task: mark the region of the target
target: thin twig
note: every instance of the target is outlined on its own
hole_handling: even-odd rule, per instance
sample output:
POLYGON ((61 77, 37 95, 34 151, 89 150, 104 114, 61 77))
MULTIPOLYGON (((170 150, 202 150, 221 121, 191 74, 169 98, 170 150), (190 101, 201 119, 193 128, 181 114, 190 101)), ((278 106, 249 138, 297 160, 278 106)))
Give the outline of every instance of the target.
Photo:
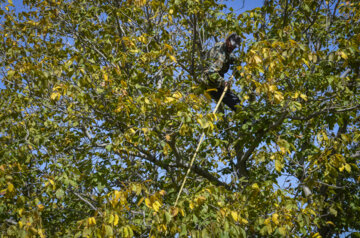
POLYGON ((320 181, 315 181, 318 183, 322 185, 337 189, 345 189, 345 187, 342 187, 338 186, 325 183, 320 181))
POLYGON ((75 192, 73 192, 77 197, 89 205, 92 209, 96 211, 102 216, 103 216, 102 212, 101 212, 90 202, 84 198, 79 194, 75 192))
POLYGON ((5 223, 6 222, 13 225, 17 225, 18 223, 15 221, 11 219, 5 219, 5 223))

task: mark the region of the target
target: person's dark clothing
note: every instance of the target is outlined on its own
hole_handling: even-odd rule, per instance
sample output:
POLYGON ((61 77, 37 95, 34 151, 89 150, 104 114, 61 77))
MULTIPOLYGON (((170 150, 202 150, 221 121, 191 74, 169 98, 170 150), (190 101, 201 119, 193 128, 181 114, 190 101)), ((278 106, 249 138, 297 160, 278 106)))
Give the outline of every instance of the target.
MULTIPOLYGON (((235 106, 240 104, 240 100, 232 91, 228 89, 225 94, 223 99, 222 102, 226 105, 233 111, 235 112, 236 111, 236 107, 235 106)), ((220 98, 224 90, 224 86, 219 86, 216 91, 209 91, 209 93, 214 100, 218 101, 220 98)))

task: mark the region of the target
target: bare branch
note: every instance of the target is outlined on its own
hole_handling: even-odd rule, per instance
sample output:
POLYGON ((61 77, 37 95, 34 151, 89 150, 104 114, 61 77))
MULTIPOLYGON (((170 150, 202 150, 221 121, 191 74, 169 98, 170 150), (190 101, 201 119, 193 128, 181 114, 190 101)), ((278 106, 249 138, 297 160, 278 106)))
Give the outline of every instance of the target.
POLYGON ((292 116, 288 117, 289 119, 298 120, 308 120, 312 118, 322 114, 325 113, 338 113, 350 111, 360 108, 360 104, 352 107, 346 108, 333 107, 327 108, 326 108, 320 111, 315 112, 306 117, 302 117, 292 116))
POLYGON ((101 216, 103 215, 102 212, 99 211, 98 208, 97 208, 90 202, 81 196, 79 193, 73 192, 79 199, 86 203, 94 210, 98 212, 101 216))
POLYGON ((342 187, 338 186, 329 184, 319 181, 316 181, 316 183, 318 183, 322 185, 337 189, 345 189, 345 187, 341 186, 342 187))
POLYGON ((16 225, 19 224, 15 221, 11 219, 5 219, 5 222, 10 224, 12 225, 16 225))

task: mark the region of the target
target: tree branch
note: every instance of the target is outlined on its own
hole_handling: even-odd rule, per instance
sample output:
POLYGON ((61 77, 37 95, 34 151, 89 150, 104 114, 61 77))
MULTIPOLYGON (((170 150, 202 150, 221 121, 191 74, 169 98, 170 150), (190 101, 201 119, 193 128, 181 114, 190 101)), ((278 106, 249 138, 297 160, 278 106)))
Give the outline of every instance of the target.
POLYGON ((320 181, 316 181, 316 183, 318 183, 322 185, 337 189, 345 189, 345 187, 343 186, 339 187, 341 186, 331 185, 320 181))
POLYGON ((284 11, 283 22, 283 26, 282 27, 284 28, 286 24, 287 20, 287 17, 288 13, 287 15, 288 11, 288 0, 286 0, 285 10, 284 11))
POLYGON ((328 113, 332 112, 333 113, 339 113, 343 112, 352 111, 352 110, 360 108, 360 104, 349 108, 343 108, 333 107, 327 108, 317 112, 315 112, 306 117, 293 116, 289 116, 288 118, 294 120, 308 120, 312 118, 322 114, 326 112, 328 113))
POLYGON ((7 223, 8 223, 12 225, 16 225, 19 224, 15 221, 11 219, 7 219, 3 220, 7 223))
POLYGON ((94 205, 84 198, 79 194, 75 192, 73 192, 79 199, 83 201, 87 204, 94 210, 98 212, 101 216, 103 216, 102 212, 99 211, 98 208, 97 209, 94 205))
POLYGON ((288 113, 287 111, 284 111, 281 115, 278 121, 277 121, 270 126, 271 127, 261 129, 258 131, 254 141, 250 148, 249 148, 241 158, 240 161, 245 161, 250 157, 254 150, 255 150, 262 140, 262 139, 265 134, 265 132, 267 132, 279 126, 285 119, 288 113))

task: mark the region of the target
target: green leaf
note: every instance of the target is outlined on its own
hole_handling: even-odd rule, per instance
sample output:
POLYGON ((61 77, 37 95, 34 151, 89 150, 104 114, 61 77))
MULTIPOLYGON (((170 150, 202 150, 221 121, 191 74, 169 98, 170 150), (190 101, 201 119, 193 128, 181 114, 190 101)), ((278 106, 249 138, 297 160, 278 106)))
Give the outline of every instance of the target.
POLYGON ((111 226, 107 225, 104 226, 105 232, 105 236, 113 236, 113 230, 111 226))
POLYGON ((283 166, 282 162, 278 159, 276 159, 275 162, 275 168, 277 172, 281 172, 281 171, 283 167, 283 166))
POLYGON ((59 199, 63 198, 64 194, 64 191, 62 189, 58 189, 55 194, 58 199, 59 199))

